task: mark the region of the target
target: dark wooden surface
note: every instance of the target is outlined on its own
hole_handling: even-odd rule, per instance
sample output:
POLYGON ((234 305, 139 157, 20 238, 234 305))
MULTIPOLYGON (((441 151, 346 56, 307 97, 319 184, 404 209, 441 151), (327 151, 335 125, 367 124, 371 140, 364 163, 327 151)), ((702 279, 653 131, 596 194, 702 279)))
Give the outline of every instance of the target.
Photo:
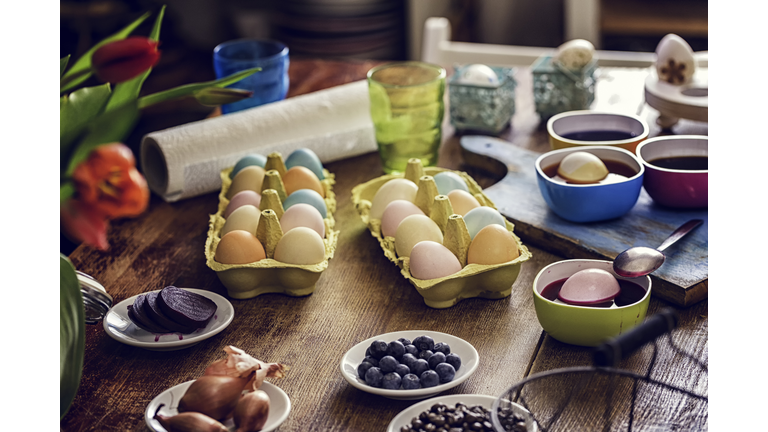
MULTIPOLYGON (((382 174, 376 152, 326 165, 336 176, 338 248, 312 295, 298 299, 272 293, 248 300, 232 300, 236 318, 222 333, 188 349, 170 352, 154 352, 122 344, 110 338, 101 325, 87 327, 85 361, 81 386, 71 408, 59 425, 66 431, 146 431, 143 414, 150 401, 165 389, 200 376, 207 365, 223 356, 223 346, 234 345, 265 361, 286 363, 291 369, 283 380, 269 380, 289 394, 293 409, 279 431, 383 431, 394 416, 414 402, 389 400, 354 389, 342 378, 338 368, 343 353, 360 341, 375 335, 400 330, 426 329, 453 334, 472 343, 480 354, 480 367, 467 381, 445 393, 498 395, 530 374, 563 367, 591 364, 591 350, 558 342, 544 333, 537 320, 530 288, 539 269, 565 257, 528 245, 534 257, 524 264, 510 297, 499 300, 470 299, 444 310, 429 309, 416 291, 384 256, 350 202, 352 187, 382 174)), ((139 218, 113 222, 109 233, 110 249, 107 253, 80 246, 69 256, 76 267, 101 281, 117 303, 136 294, 170 285, 206 289, 226 296, 226 290, 206 264, 203 253, 209 215, 217 210, 217 195, 213 193, 170 204, 153 195, 148 210, 139 218)), ((291 59, 291 96, 364 78, 372 62, 338 62, 291 59)), ((533 107, 530 72, 521 69, 518 73, 517 111, 511 127, 498 136, 528 150, 543 152, 549 147, 533 107)), ((682 321, 674 334, 676 342, 706 364, 708 360, 708 304, 705 300, 685 309, 652 297, 649 314, 668 305, 679 312, 682 321)), ((667 346, 661 344, 652 377, 706 394, 708 386, 708 375, 684 360, 667 346)), ((493 185, 501 176, 464 164, 458 136, 447 123, 438 165, 469 172, 483 188, 493 185)), ((621 367, 638 372, 648 371, 652 349, 650 345, 622 362, 621 367)), ((641 398, 653 402, 658 393, 646 392, 641 398)), ((702 127, 681 123, 680 129, 702 127)))

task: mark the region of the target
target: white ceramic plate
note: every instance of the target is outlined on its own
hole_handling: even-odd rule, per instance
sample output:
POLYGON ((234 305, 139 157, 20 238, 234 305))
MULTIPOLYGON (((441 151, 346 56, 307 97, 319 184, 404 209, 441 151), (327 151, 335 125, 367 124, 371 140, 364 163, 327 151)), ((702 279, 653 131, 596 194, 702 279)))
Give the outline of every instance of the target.
POLYGON ((348 351, 343 357, 340 364, 342 375, 350 384, 361 390, 393 399, 408 400, 423 399, 440 393, 456 386, 467 380, 479 365, 479 354, 473 346, 461 338, 440 332, 421 330, 413 330, 388 333, 372 337, 356 345, 348 351), (400 389, 394 390, 373 387, 366 384, 357 374, 357 368, 364 358, 366 350, 374 340, 382 340, 389 342, 402 338, 413 340, 417 337, 424 335, 432 337, 436 343, 443 342, 448 344, 452 352, 457 354, 461 359, 461 365, 452 381, 432 387, 409 390, 400 389))
MULTIPOLYGON (((152 400, 145 410, 145 421, 150 430, 158 432, 166 432, 166 429, 162 427, 158 421, 153 418, 160 404, 166 405, 160 409, 159 414, 169 416, 178 414, 178 403, 188 388, 195 380, 191 380, 170 388, 161 393, 152 400)), ((280 388, 266 381, 264 381, 260 389, 266 392, 270 399, 270 407, 267 420, 261 432, 268 432, 273 430, 280 426, 286 419, 290 413, 291 403, 287 394, 280 388)), ((229 419, 223 423, 231 432, 235 430, 233 419, 229 419)))
MULTIPOLYGON (((386 432, 399 432, 402 427, 410 424, 413 418, 419 416, 422 412, 427 411, 436 403, 442 403, 449 407, 454 407, 456 403, 461 402, 468 406, 479 405, 491 410, 496 397, 486 395, 464 394, 458 395, 448 395, 435 397, 415 404, 401 411, 390 423, 386 432)), ((534 432, 538 430, 535 424, 529 416, 527 426, 528 430, 534 432)), ((520 412, 528 413, 528 411, 520 405, 512 403, 513 407, 520 412)))
POLYGON ((103 320, 103 326, 108 335, 118 341, 130 345, 156 351, 169 351, 187 348, 217 334, 226 328, 231 322, 234 316, 234 310, 232 305, 226 298, 207 290, 184 288, 185 290, 205 296, 216 303, 217 309, 213 317, 205 327, 197 330, 190 334, 173 333, 161 334, 150 333, 136 326, 128 317, 128 306, 133 304, 138 295, 129 298, 112 307, 103 320))

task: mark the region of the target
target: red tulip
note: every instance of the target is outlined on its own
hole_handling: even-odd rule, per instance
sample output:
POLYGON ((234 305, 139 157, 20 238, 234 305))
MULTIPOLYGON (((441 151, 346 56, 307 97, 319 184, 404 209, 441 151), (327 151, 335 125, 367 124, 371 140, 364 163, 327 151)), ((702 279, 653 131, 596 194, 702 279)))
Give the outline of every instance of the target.
POLYGON ((93 53, 91 61, 92 69, 97 77, 103 81, 113 83, 118 83, 134 78, 152 67, 159 61, 160 52, 157 48, 159 42, 142 37, 130 37, 125 39, 108 43, 100 47, 93 53))
POLYGON ((110 219, 125 216, 136 216, 146 209, 149 199, 149 191, 145 178, 135 169, 135 159, 130 149, 122 143, 112 143, 99 146, 91 152, 87 160, 78 165, 73 174, 73 178, 78 195, 77 199, 93 208, 110 219))
POLYGON ((78 200, 69 200, 60 207, 60 218, 63 230, 76 240, 87 244, 102 250, 106 250, 108 246, 106 231, 107 231, 108 223, 106 216, 92 207, 78 200))

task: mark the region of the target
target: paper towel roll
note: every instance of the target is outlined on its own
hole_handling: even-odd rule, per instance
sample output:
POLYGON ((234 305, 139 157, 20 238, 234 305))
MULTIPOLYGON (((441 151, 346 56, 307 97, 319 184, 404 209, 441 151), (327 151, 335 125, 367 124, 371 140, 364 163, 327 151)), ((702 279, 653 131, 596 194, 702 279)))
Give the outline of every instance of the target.
POLYGON ((259 153, 265 155, 278 150, 285 158, 297 148, 310 148, 325 163, 370 152, 377 150, 373 125, 370 116, 367 82, 363 80, 295 97, 242 111, 187 124, 148 134, 143 137, 140 148, 140 158, 143 172, 151 190, 170 202, 218 190, 221 186, 220 171, 235 164, 240 158, 249 153, 259 153))

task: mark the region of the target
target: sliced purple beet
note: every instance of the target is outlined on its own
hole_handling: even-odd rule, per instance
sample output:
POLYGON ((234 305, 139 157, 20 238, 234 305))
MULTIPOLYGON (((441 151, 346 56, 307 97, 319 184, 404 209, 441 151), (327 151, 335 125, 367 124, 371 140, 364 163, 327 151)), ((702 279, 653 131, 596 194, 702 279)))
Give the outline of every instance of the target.
POLYGON ((128 316, 137 326, 151 333, 169 333, 169 330, 159 325, 153 321, 143 312, 143 304, 146 300, 145 295, 141 293, 134 301, 133 305, 128 310, 128 316))
POLYGON ((217 308, 216 303, 204 296, 179 288, 173 286, 169 286, 161 290, 157 298, 157 302, 163 314, 179 324, 197 329, 205 326, 213 316, 217 308))
POLYGON ((145 294, 145 300, 142 304, 144 313, 157 324, 173 332, 189 333, 193 332, 196 328, 184 326, 174 321, 163 314, 157 302, 158 292, 150 292, 145 294))

